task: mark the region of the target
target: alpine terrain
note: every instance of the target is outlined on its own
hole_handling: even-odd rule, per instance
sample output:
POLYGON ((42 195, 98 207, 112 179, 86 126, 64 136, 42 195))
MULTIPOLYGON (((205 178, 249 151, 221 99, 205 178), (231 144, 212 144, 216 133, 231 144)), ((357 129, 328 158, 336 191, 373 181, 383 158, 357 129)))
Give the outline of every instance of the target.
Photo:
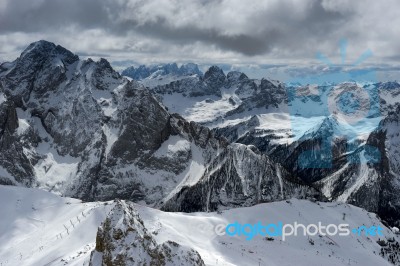
POLYGON ((120 73, 116 72, 107 60, 82 59, 64 47, 42 40, 29 45, 16 60, 0 64, 0 197, 4 206, 0 211, 4 218, 0 225, 0 265, 294 265, 300 255, 306 265, 400 265, 398 228, 400 215, 400 173, 399 140, 400 86, 397 82, 361 84, 350 82, 317 86, 290 84, 268 79, 255 80, 236 70, 225 74, 218 66, 212 66, 203 74, 195 64, 172 64, 130 67, 120 73), (382 237, 352 234, 347 237, 322 235, 290 237, 256 237, 248 242, 242 237, 216 233, 217 225, 231 223, 256 224, 261 221, 290 223, 299 222, 349 223, 352 229, 364 225, 382 228, 384 233, 382 237), (353 125, 346 124, 338 112, 329 112, 321 107, 331 95, 332 87, 341 92, 334 100, 346 108, 365 111, 365 117, 353 125), (357 104, 349 93, 363 89, 372 95, 368 105, 364 100, 357 104))

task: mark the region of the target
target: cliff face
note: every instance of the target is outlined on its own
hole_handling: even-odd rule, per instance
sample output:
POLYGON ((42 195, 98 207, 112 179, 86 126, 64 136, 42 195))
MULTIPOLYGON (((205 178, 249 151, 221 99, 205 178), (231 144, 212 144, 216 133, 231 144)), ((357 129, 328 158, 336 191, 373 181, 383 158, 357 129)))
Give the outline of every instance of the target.
POLYGON ((260 203, 281 200, 296 197, 322 200, 323 198, 317 190, 311 188, 299 179, 293 177, 283 168, 278 164, 273 162, 266 156, 262 154, 254 147, 250 147, 240 144, 232 144, 225 150, 221 151, 219 155, 208 165, 200 179, 196 183, 180 186, 178 192, 171 197, 167 199, 161 209, 171 211, 212 211, 233 208, 237 206, 251 206, 260 203))

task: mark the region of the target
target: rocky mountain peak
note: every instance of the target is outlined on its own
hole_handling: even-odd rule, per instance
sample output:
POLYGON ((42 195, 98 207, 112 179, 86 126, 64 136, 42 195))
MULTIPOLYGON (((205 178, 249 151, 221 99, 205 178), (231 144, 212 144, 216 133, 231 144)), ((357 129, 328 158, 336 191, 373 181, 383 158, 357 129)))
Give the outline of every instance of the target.
POLYGON ((160 245, 156 241, 153 236, 145 227, 143 222, 138 213, 131 204, 124 201, 116 200, 114 206, 101 226, 99 227, 96 238, 96 249, 91 253, 90 266, 111 265, 191 265, 205 265, 197 251, 180 245, 172 241, 168 241, 160 245))
POLYGON ((223 71, 219 67, 215 66, 211 66, 204 75, 204 80, 207 85, 213 90, 217 92, 219 92, 220 88, 224 86, 226 82, 226 77, 223 71))
POLYGON ((204 75, 204 79, 207 80, 211 80, 209 79, 216 80, 225 80, 226 77, 222 69, 217 66, 211 66, 206 72, 204 75))
POLYGON ((262 80, 261 78, 260 89, 263 90, 268 90, 276 88, 277 86, 269 80, 263 78, 262 80))
POLYGON ((109 68, 111 69, 112 68, 110 64, 106 59, 102 58, 101 57, 98 63, 98 65, 102 67, 109 68))
POLYGON ((31 53, 38 53, 42 52, 44 53, 48 51, 50 51, 56 48, 56 46, 55 44, 44 40, 40 40, 32 43, 21 53, 21 57, 23 57, 31 53))
POLYGON ((302 140, 316 138, 325 139, 333 137, 336 132, 337 134, 340 130, 339 125, 337 119, 334 115, 332 115, 322 119, 320 123, 308 130, 300 139, 302 140))
POLYGON ((63 60, 64 60, 68 63, 72 63, 75 61, 79 60, 79 57, 63 47, 50 42, 43 40, 31 43, 21 54, 20 59, 29 58, 33 59, 38 58, 53 58, 58 57, 63 60))
POLYGON ((322 124, 321 122, 320 128, 326 128, 333 129, 338 126, 338 124, 337 117, 335 115, 331 115, 323 119, 322 124))
POLYGON ((398 103, 394 105, 388 113, 386 118, 384 119, 383 120, 381 124, 384 124, 389 122, 397 122, 397 124, 400 120, 400 104, 398 103))
POLYGON ((170 73, 178 71, 178 65, 175 63, 169 63, 164 65, 164 69, 165 69, 167 73, 170 73))
POLYGON ((180 70, 181 74, 187 75, 191 75, 196 74, 199 76, 202 76, 202 72, 199 69, 198 65, 193 63, 187 63, 182 65, 181 64, 180 70))
POLYGON ((387 82, 383 82, 379 84, 379 88, 382 89, 387 90, 396 89, 400 88, 400 84, 396 81, 389 81, 387 82))
POLYGON ((229 82, 236 81, 240 81, 248 79, 247 75, 244 74, 244 73, 237 71, 232 71, 227 74, 227 79, 229 82))
POLYGON ((6 95, 11 95, 11 98, 15 98, 19 107, 22 99, 26 102, 32 97, 41 98, 46 92, 53 91, 61 84, 68 79, 67 74, 69 67, 79 60, 79 57, 66 49, 53 43, 45 41, 39 41, 31 44, 22 52, 21 56, 11 63, 3 63, 0 69, 0 75, 2 85, 6 95))

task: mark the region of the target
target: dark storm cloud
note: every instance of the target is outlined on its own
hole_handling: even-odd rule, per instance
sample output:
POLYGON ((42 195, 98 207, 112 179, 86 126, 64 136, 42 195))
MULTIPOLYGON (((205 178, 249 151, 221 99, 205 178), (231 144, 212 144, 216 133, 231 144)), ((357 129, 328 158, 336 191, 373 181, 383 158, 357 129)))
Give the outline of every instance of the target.
MULTIPOLYGON (((147 1, 117 1, 75 0, 69 1, 59 0, 25 1, 7 1, 0 22, 0 33, 21 32, 31 33, 35 32, 60 31, 69 26, 75 26, 77 31, 86 29, 99 28, 110 34, 121 35, 126 35, 138 33, 142 36, 148 36, 161 42, 166 41, 171 43, 188 44, 195 42, 200 42, 220 48, 234 51, 247 55, 258 55, 268 52, 276 45, 285 43, 290 45, 303 36, 308 36, 310 33, 324 35, 331 32, 331 28, 347 18, 342 13, 324 9, 319 1, 311 1, 308 8, 298 17, 296 10, 301 3, 297 4, 290 2, 280 1, 268 8, 261 9, 253 15, 251 12, 243 17, 252 21, 244 23, 247 28, 242 30, 230 29, 234 25, 235 15, 228 17, 226 21, 220 21, 212 17, 207 17, 207 10, 221 8, 217 2, 211 1, 187 4, 193 5, 193 9, 188 9, 185 3, 170 12, 160 12, 155 10, 153 15, 150 11, 147 17, 143 17, 142 9, 146 9, 147 1), (187 12, 194 12, 193 16, 196 20, 185 23, 179 23, 182 17, 187 12), (209 24, 205 27, 202 20, 206 20, 209 24), (215 26, 211 23, 215 19, 215 26), (178 23, 174 23, 175 19, 178 23)), ((246 10, 237 10, 237 12, 246 12, 246 10)), ((221 6, 223 1, 218 2, 221 6)))
POLYGON ((375 59, 396 61, 400 55, 399 42, 400 30, 397 26, 400 22, 396 11, 400 4, 395 0, 374 1, 328 0, 273 0, 259 1, 225 0, 212 1, 144 0, 0 0, 0 55, 20 52, 30 42, 40 39, 46 39, 60 44, 80 54, 89 56, 108 55, 116 60, 132 59, 138 62, 158 59, 163 60, 185 59, 224 63, 248 62, 254 64, 271 64, 306 63, 314 60, 316 52, 320 51, 330 56, 337 56, 339 39, 347 38, 350 44, 348 54, 352 60, 369 47, 373 51, 375 59))
MULTIPOLYGON (((345 23, 350 19, 351 13, 346 14, 336 11, 325 10, 319 1, 311 1, 309 6, 299 18, 291 15, 298 6, 282 1, 269 9, 265 9, 253 16, 249 14, 248 19, 252 21, 249 25, 248 31, 228 33, 225 30, 230 28, 233 21, 223 21, 224 25, 217 24, 218 20, 210 27, 204 27, 201 20, 190 22, 184 25, 171 24, 171 20, 180 19, 170 15, 158 16, 143 22, 140 17, 136 17, 133 9, 132 16, 127 17, 120 23, 110 23, 113 27, 114 32, 125 33, 133 30, 145 35, 174 43, 189 44, 198 41, 214 45, 222 49, 227 49, 251 56, 263 54, 269 51, 275 46, 279 44, 285 44, 291 46, 300 44, 296 41, 304 38, 306 36, 321 35, 326 35, 332 33, 332 30, 339 28, 340 24, 345 23)), ((213 9, 216 3, 208 2, 198 7, 200 9, 213 9)), ((174 15, 180 14, 178 10, 174 15)))
POLYGON ((279 33, 273 30, 263 33, 262 35, 256 36, 249 34, 242 33, 238 34, 225 34, 216 29, 201 29, 194 26, 187 26, 176 28, 168 27, 164 19, 161 20, 156 23, 151 23, 143 25, 136 25, 135 30, 143 35, 151 36, 153 38, 158 38, 164 41, 168 41, 169 43, 184 44, 189 44, 198 41, 208 44, 215 45, 222 49, 226 49, 236 51, 246 55, 254 55, 261 54, 269 50, 273 41, 278 37, 279 33))

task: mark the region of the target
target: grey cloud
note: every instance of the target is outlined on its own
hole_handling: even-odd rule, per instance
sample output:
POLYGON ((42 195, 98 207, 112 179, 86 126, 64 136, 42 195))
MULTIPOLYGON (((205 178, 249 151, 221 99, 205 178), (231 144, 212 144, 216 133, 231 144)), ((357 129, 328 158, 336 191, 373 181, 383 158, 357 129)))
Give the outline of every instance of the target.
POLYGON ((7 3, 0 17, 0 32, 5 33, 13 32, 17 31, 22 32, 38 32, 47 31, 51 29, 61 30, 65 27, 72 25, 78 25, 84 28, 103 27, 107 26, 107 20, 108 14, 106 9, 99 1, 93 0, 68 0, 70 1, 56 0, 32 1, 26 0, 12 1, 6 0, 7 3))
POLYGON ((247 2, 236 0, 201 1, 123 0, 114 1, 108 0, 4 0, 0 7, 0 58, 5 54, 20 52, 31 40, 46 39, 58 43, 84 56, 109 55, 114 61, 131 59, 142 63, 146 60, 164 60, 177 59, 191 61, 208 61, 216 63, 243 63, 271 65, 282 65, 315 62, 315 54, 319 51, 338 58, 338 41, 342 38, 347 38, 350 44, 349 55, 355 57, 368 48, 373 50, 376 62, 389 61, 397 61, 399 57, 398 45, 400 30, 397 26, 400 22, 396 11, 400 3, 394 0, 383 0, 378 3, 373 0, 360 1, 342 0, 316 0, 288 1, 272 0, 247 2))
POLYGON ((209 45, 215 45, 222 49, 227 49, 239 52, 245 55, 251 56, 264 53, 270 49, 270 43, 280 34, 275 31, 271 31, 260 36, 253 36, 245 33, 232 35, 225 34, 215 29, 201 29, 194 27, 187 27, 175 28, 167 27, 165 22, 161 22, 159 23, 145 24, 136 28, 137 31, 144 35, 150 36, 153 38, 160 38, 163 40, 173 44, 183 44, 187 43, 189 44, 198 41, 203 42, 209 45))
MULTIPOLYGON (((158 15, 144 22, 138 20, 134 13, 128 18, 118 25, 113 25, 119 30, 125 33, 132 30, 139 32, 143 35, 161 39, 173 43, 190 43, 196 41, 214 45, 222 49, 227 49, 251 56, 263 54, 280 45, 293 48, 298 47, 302 45, 306 46, 318 36, 325 38, 335 30, 339 29, 341 25, 348 22, 352 14, 351 12, 344 13, 324 9, 320 1, 311 1, 309 6, 300 17, 292 16, 292 12, 297 6, 280 1, 275 5, 268 9, 262 10, 256 14, 248 14, 247 19, 251 21, 245 31, 238 33, 225 33, 231 28, 230 21, 225 21, 225 25, 219 25, 217 21, 212 25, 204 28, 200 19, 186 25, 177 25, 173 23, 174 17, 162 16, 158 15)), ((212 8, 212 6, 204 5, 198 8, 212 8)), ((212 17, 203 19, 212 20, 212 17)))
MULTIPOLYGON (((0 32, 5 33, 16 31, 25 32, 34 32, 55 30, 59 31, 71 25, 76 26, 78 30, 83 29, 100 28, 111 34, 125 35, 139 33, 139 36, 146 36, 163 41, 167 41, 171 43, 190 44, 197 41, 223 49, 227 49, 251 56, 266 53, 279 44, 292 44, 294 37, 302 39, 311 32, 315 34, 326 34, 344 15, 335 11, 325 10, 319 1, 311 1, 310 7, 304 11, 300 18, 292 17, 292 11, 297 6, 281 1, 254 15, 250 13, 243 16, 250 20, 247 30, 230 33, 231 21, 224 21, 224 25, 218 24, 218 19, 215 20, 215 25, 208 25, 204 27, 202 19, 211 21, 216 18, 195 14, 194 17, 199 19, 185 25, 179 25, 173 21, 179 20, 186 10, 185 5, 173 12, 154 12, 145 17, 141 16, 141 9, 145 9, 147 2, 141 1, 119 1, 73 0, 69 1, 57 0, 45 0, 40 2, 32 1, 8 1, 5 9, 2 13, 0 27, 0 32)), ((214 8, 219 3, 210 1, 205 1, 198 4, 188 3, 194 5, 193 9, 201 10, 214 8)), ((234 10, 235 6, 226 6, 234 10)))

